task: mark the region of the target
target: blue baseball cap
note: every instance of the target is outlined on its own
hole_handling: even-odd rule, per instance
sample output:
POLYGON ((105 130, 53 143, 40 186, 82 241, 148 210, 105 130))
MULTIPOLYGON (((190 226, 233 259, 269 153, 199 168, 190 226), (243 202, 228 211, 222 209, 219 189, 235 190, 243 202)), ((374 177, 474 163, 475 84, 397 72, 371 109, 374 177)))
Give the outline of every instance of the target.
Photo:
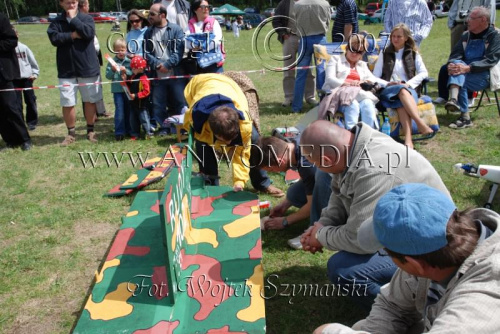
POLYGON ((358 231, 358 241, 361 248, 373 253, 384 247, 395 252, 406 255, 417 255, 426 254, 437 250, 447 245, 446 230, 448 222, 456 207, 450 198, 444 193, 425 184, 410 183, 397 186, 380 198, 375 208, 373 217, 363 222, 358 231))

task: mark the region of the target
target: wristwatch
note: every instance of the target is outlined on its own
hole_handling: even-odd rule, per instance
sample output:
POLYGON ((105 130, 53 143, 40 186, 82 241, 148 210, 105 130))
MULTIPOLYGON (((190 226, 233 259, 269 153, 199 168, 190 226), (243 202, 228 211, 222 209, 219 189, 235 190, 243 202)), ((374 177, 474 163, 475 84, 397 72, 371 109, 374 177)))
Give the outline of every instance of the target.
POLYGON ((285 228, 289 225, 288 221, 286 217, 285 216, 282 222, 282 226, 285 228))

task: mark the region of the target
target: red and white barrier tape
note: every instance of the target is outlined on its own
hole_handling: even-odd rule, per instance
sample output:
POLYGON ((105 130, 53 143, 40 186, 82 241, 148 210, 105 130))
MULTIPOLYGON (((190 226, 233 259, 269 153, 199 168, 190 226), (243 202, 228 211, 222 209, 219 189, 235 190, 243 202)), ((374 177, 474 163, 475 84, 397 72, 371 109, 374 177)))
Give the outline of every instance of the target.
MULTIPOLYGON (((103 85, 117 83, 138 81, 141 79, 133 79, 135 80, 115 81, 101 82, 97 81, 92 83, 87 83, 67 84, 57 85, 37 86, 35 87, 21 88, 1 89, 0 92, 15 91, 37 90, 44 89, 58 89, 64 87, 78 87, 98 85, 103 85)), ((169 76, 161 78, 148 78, 149 81, 167 80, 171 79, 175 79, 190 78, 195 76, 193 75, 181 75, 179 76, 169 76)), ((265 74, 265 72, 270 70, 263 69, 258 70, 238 71, 236 72, 240 73, 258 73, 265 74)), ((315 66, 305 66, 292 68, 289 70, 293 70, 310 69, 315 68, 315 66)), ((282 71, 286 70, 286 68, 277 68, 276 71, 282 71)))

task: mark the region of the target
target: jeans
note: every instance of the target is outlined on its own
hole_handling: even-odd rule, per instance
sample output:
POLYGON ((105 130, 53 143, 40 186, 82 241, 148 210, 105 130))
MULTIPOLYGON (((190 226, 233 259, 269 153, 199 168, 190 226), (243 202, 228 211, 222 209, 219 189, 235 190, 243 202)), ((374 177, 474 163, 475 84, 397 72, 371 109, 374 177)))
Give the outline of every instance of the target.
MULTIPOLYGON (((20 110, 23 111, 23 96, 26 106, 26 122, 28 125, 35 126, 38 124, 38 116, 37 109, 36 96, 33 90, 26 90, 22 91, 16 91, 18 102, 20 106, 20 110)), ((27 78, 23 79, 18 79, 13 81, 14 87, 19 88, 33 88, 33 81, 27 78)))
MULTIPOLYGON (((449 76, 447 68, 447 63, 440 68, 438 79, 438 96, 442 98, 447 101, 448 99, 449 101, 449 93, 448 84, 449 76)), ((468 99, 471 99, 473 96, 473 91, 468 90, 468 99)))
MULTIPOLYGON (((327 206, 331 192, 330 184, 331 182, 331 178, 330 174, 323 172, 316 168, 314 191, 313 189, 310 217, 310 226, 311 226, 320 219, 322 209, 327 206)), ((287 191, 286 198, 294 207, 300 208, 307 203, 306 190, 302 180, 299 181, 291 185, 287 191)))
POLYGON ((146 136, 151 134, 151 126, 150 122, 149 113, 146 106, 139 108, 136 106, 132 105, 130 117, 131 136, 139 137, 140 133, 140 127, 141 125, 146 136))
MULTIPOLYGON (((310 66, 312 58, 314 58, 314 62, 316 66, 316 88, 321 89, 324 83, 325 77, 324 70, 324 62, 317 64, 314 55, 314 51, 313 44, 326 44, 326 39, 325 35, 314 35, 310 36, 306 36, 301 38, 298 51, 300 59, 296 67, 310 66)), ((302 69, 297 71, 294 90, 294 95, 292 105, 293 112, 300 112, 303 105, 303 99, 307 76, 309 69, 302 69)))
POLYGON ((187 105, 184 96, 184 89, 187 83, 185 79, 167 79, 165 80, 158 80, 152 81, 153 118, 161 131, 168 131, 167 127, 163 126, 164 120, 170 116, 181 114, 182 108, 187 105), (168 112, 166 111, 168 106, 168 112))
MULTIPOLYGON (((212 148, 206 143, 200 141, 196 141, 196 153, 199 158, 204 160, 199 165, 199 171, 207 176, 209 184, 217 186, 219 185, 218 170, 218 163, 212 148)), ((271 185, 271 181, 268 176, 267 172, 257 167, 250 168, 249 175, 252 186, 259 191, 265 190, 271 185)), ((254 125, 252 127, 251 144, 257 144, 260 137, 254 125)), ((256 166, 258 162, 253 160, 260 159, 260 155, 254 156, 250 155, 250 166, 256 166)))
POLYGON ((337 288, 343 291, 349 291, 348 296, 352 297, 357 304, 365 309, 370 310, 376 296, 380 292, 380 288, 390 281, 397 268, 391 258, 382 250, 374 254, 356 254, 345 251, 339 251, 330 258, 327 265, 328 277, 333 284, 338 284, 337 288))
POLYGON ((131 130, 130 125, 130 103, 125 93, 113 93, 113 96, 115 107, 114 123, 115 129, 115 136, 121 136, 125 135, 130 134, 131 130))
MULTIPOLYGON (((460 87, 458 97, 458 102, 460 109, 462 113, 468 112, 468 97, 467 90, 476 91, 480 91, 485 89, 490 86, 490 78, 489 71, 483 71, 481 72, 473 73, 469 73, 457 75, 450 76, 448 80, 448 86, 452 85, 456 85, 460 87)), ((453 63, 460 63, 465 64, 464 62, 455 60, 453 63)))

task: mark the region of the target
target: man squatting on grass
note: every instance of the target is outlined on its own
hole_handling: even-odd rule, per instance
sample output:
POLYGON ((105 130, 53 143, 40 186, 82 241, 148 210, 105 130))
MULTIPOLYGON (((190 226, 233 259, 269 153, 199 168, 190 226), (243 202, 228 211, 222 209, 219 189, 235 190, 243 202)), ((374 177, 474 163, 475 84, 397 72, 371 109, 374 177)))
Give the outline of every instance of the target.
POLYGON ((256 144, 259 139, 259 135, 249 113, 249 108, 246 96, 236 82, 228 77, 218 74, 200 74, 192 78, 184 90, 185 98, 189 106, 184 119, 184 128, 189 131, 193 127, 196 144, 197 156, 202 160, 199 165, 200 172, 204 174, 211 185, 219 185, 217 157, 215 155, 215 151, 219 152, 221 156, 227 155, 232 162, 233 184, 233 191, 242 191, 246 182, 250 178, 253 187, 257 190, 278 197, 285 195, 282 191, 272 185, 266 171, 256 168, 248 168, 255 165, 251 159, 251 144, 256 144))
POLYGON ((372 217, 366 220, 361 226, 358 233, 358 242, 366 251, 373 252, 383 247, 399 268, 389 284, 385 285, 377 297, 368 317, 355 324, 352 329, 340 324, 325 324, 316 329, 313 334, 360 334, 373 333, 393 334, 416 333, 500 333, 500 321, 497 314, 500 307, 500 234, 497 230, 500 219, 500 215, 487 209, 478 209, 458 211, 448 195, 422 184, 405 184, 391 190, 378 201, 372 217))
POLYGON ((302 153, 322 171, 333 174, 331 185, 332 193, 327 207, 322 211, 320 219, 303 234, 301 242, 304 250, 314 253, 323 247, 337 251, 328 261, 328 275, 333 284, 344 284, 352 288, 366 283, 367 296, 357 297, 356 302, 368 309, 383 285, 389 282, 397 268, 384 251, 368 251, 362 248, 357 239, 357 231, 362 222, 371 217, 376 204, 383 195, 396 186, 407 183, 424 183, 441 191, 449 196, 448 192, 440 177, 429 161, 416 151, 410 149, 363 123, 359 123, 349 131, 327 121, 320 120, 314 122, 306 128, 301 137, 302 153))

